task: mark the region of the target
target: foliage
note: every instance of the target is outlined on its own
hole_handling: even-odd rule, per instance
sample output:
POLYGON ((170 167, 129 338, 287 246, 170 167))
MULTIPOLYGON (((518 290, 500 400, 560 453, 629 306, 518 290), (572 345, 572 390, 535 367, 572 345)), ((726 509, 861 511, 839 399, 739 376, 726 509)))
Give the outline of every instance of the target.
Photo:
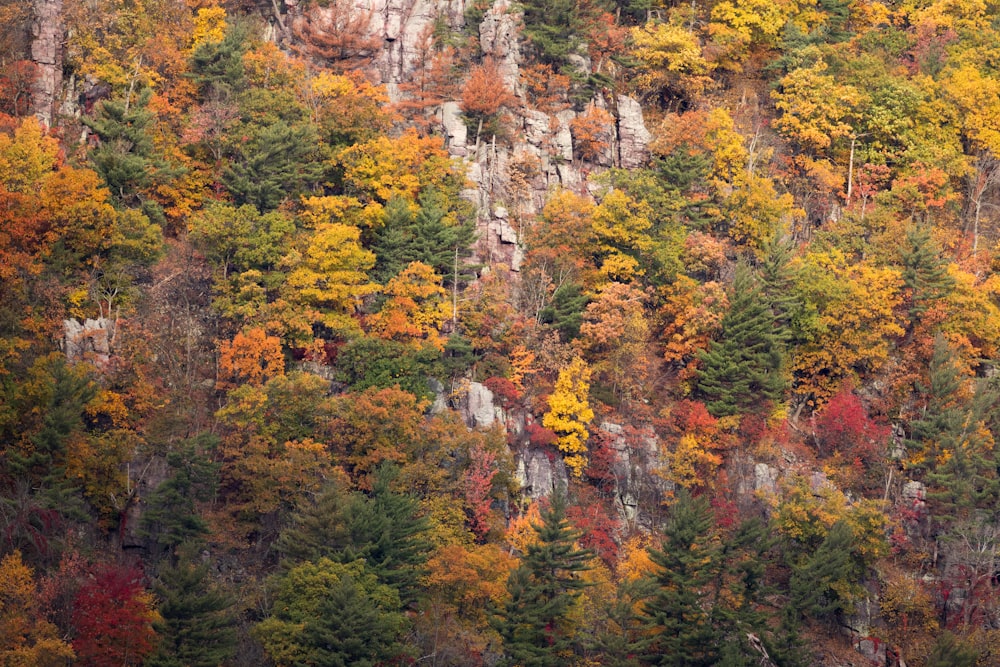
POLYGON ((73 602, 73 623, 76 633, 72 643, 77 659, 87 664, 103 667, 115 665, 142 665, 155 647, 156 636, 152 625, 157 619, 153 597, 143 586, 141 572, 135 567, 122 567, 109 564, 95 568, 92 579, 81 586, 73 602))
POLYGON ((542 425, 558 434, 555 446, 566 455, 564 460, 575 476, 580 476, 586 464, 585 454, 587 450, 586 441, 588 437, 587 425, 595 416, 588 403, 590 369, 582 359, 577 357, 559 372, 554 392, 548 398, 549 411, 543 416, 542 425))

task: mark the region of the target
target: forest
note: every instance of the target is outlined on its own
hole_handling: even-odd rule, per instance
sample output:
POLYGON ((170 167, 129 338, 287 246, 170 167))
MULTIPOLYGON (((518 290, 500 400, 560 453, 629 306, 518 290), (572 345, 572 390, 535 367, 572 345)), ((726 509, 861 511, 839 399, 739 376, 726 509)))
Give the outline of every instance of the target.
POLYGON ((192 667, 287 666, 684 667, 970 667, 1000 664, 1000 62, 1000 2, 986 0, 0 0, 0 666, 192 667))

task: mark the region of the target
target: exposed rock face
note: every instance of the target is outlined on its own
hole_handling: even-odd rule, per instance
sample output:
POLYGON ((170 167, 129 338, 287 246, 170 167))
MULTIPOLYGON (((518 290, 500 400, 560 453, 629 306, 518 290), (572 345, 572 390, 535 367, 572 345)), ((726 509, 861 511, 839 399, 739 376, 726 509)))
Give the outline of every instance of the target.
POLYGON ((461 410, 466 423, 473 428, 491 428, 498 420, 503 421, 503 410, 494 404, 494 394, 483 384, 476 382, 470 382, 465 395, 461 402, 461 410))
POLYGON ((630 169, 641 167, 649 157, 648 145, 652 137, 645 126, 641 107, 635 99, 620 94, 617 99, 618 123, 618 163, 621 168, 630 169))
POLYGON ((71 362, 86 360, 100 365, 108 362, 110 358, 114 336, 114 322, 106 318, 86 319, 82 324, 75 319, 64 320, 64 337, 63 346, 67 359, 71 362))
POLYGON ((659 507, 665 494, 674 490, 674 484, 651 472, 661 468, 665 465, 660 452, 658 442, 651 428, 637 433, 626 433, 624 426, 610 422, 603 422, 599 427, 610 440, 611 447, 616 453, 612 471, 616 481, 615 490, 619 515, 627 525, 633 526, 645 523, 644 518, 640 513, 641 508, 659 507))
POLYGON ((552 453, 529 448, 518 460, 515 476, 521 486, 523 492, 528 498, 536 499, 550 495, 555 488, 566 489, 568 484, 568 474, 565 465, 560 457, 549 456, 552 453))
POLYGON ((51 126, 58 91, 62 84, 62 55, 63 33, 62 12, 63 0, 33 0, 33 13, 31 57, 37 68, 37 75, 32 89, 33 113, 44 125, 51 126))

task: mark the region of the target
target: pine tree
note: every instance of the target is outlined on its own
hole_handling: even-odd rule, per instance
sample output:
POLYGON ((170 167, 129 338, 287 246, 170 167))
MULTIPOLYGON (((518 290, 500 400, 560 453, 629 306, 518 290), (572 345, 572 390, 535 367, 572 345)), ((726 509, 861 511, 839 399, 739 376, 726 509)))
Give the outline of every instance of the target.
POLYGON ((972 667, 977 664, 979 653, 973 648, 967 645, 950 631, 945 630, 938 638, 926 660, 925 667, 972 667))
POLYGON ((911 328, 927 310, 931 303, 947 296, 954 289, 954 279, 949 275, 946 262, 939 247, 932 240, 929 229, 923 225, 907 230, 902 256, 902 275, 904 286, 910 290, 911 298, 910 316, 912 321, 911 328))
POLYGON ((149 495, 146 508, 142 514, 140 526, 143 534, 151 539, 162 552, 199 538, 208 532, 207 523, 197 512, 195 501, 210 501, 215 491, 218 465, 209 459, 217 443, 215 437, 209 434, 203 434, 184 443, 176 450, 167 454, 167 465, 174 472, 149 495))
POLYGON ((976 382, 971 397, 967 396, 963 386, 965 382, 954 361, 954 354, 944 336, 937 335, 929 370, 930 382, 926 389, 927 401, 922 417, 911 422, 911 436, 906 444, 910 452, 910 465, 919 471, 923 471, 928 485, 928 504, 937 522, 950 522, 967 515, 976 509, 993 507, 1000 496, 1000 482, 997 478, 997 457, 992 436, 987 429, 1000 399, 996 392, 983 382, 976 382))
POLYGON ((445 279, 445 283, 452 286, 466 282, 476 267, 465 264, 465 260, 471 253, 470 248, 477 235, 473 220, 463 218, 455 223, 440 193, 426 192, 420 197, 420 209, 414 214, 407 201, 399 197, 391 198, 386 206, 384 223, 374 236, 372 248, 377 257, 375 272, 377 279, 385 282, 396 275, 412 262, 421 262, 430 266, 445 279))
POLYGON ((647 659, 652 664, 668 667, 693 667, 713 665, 718 659, 720 634, 713 625, 708 606, 705 602, 709 586, 719 575, 719 546, 712 530, 713 519, 710 507, 704 498, 693 498, 682 488, 671 510, 671 515, 664 529, 663 550, 650 550, 650 557, 657 567, 653 575, 655 590, 641 611, 654 638, 647 659))
POLYGON ((154 624, 159 640, 156 653, 145 663, 150 667, 214 667, 224 662, 234 654, 236 643, 235 618, 231 612, 232 601, 219 593, 211 587, 208 575, 208 564, 194 565, 190 553, 184 553, 177 564, 161 570, 154 590, 160 601, 159 618, 154 624))
POLYGON ((251 203, 262 212, 273 210, 286 198, 309 192, 319 181, 323 172, 322 160, 317 147, 318 137, 313 125, 306 123, 291 124, 280 120, 264 126, 251 125, 244 128, 247 137, 231 146, 230 160, 223 173, 222 180, 238 205, 251 203))
POLYGON ((752 411, 781 398, 784 387, 782 372, 783 356, 780 330, 776 325, 773 313, 765 298, 760 285, 745 262, 741 261, 737 266, 730 307, 721 323, 721 334, 700 357, 702 365, 697 377, 697 388, 711 414, 717 417, 752 411))
POLYGON ((587 584, 578 575, 589 568, 592 551, 577 548, 575 543, 581 534, 571 527, 565 515, 566 501, 561 491, 552 494, 550 507, 542 513, 542 524, 534 526, 539 541, 528 546, 520 566, 512 572, 507 582, 508 600, 494 615, 491 622, 502 638, 508 664, 520 667, 556 667, 567 663, 566 655, 572 651, 575 639, 574 628, 568 623, 567 614, 587 584))
POLYGON ((795 568, 790 583, 790 587, 793 609, 816 618, 833 618, 850 610, 852 601, 845 596, 845 590, 857 579, 852 558, 855 542, 850 526, 846 522, 838 521, 831 528, 823 542, 803 565, 795 568))
POLYGON ((335 486, 328 487, 318 498, 315 506, 309 507, 295 517, 292 526, 282 534, 277 544, 277 550, 286 557, 286 566, 292 566, 304 561, 315 562, 321 557, 340 563, 364 561, 366 569, 376 575, 379 582, 395 589, 403 605, 407 606, 417 600, 430 545, 425 536, 429 524, 426 518, 418 516, 418 503, 413 497, 392 491, 390 485, 395 476, 395 469, 385 465, 377 474, 371 495, 358 492, 347 494, 335 486))
POLYGON ((560 333, 561 340, 568 342, 578 337, 583 320, 583 312, 588 303, 589 299, 583 292, 580 285, 573 283, 564 283, 556 289, 549 304, 540 311, 540 322, 550 324, 560 333))

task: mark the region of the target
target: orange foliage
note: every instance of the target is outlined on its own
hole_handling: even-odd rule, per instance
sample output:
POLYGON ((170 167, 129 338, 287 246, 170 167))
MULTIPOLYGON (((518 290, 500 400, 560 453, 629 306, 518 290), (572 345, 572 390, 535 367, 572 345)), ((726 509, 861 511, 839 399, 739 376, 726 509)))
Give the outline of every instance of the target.
POLYGON ((446 300, 447 292, 442 285, 442 278, 434 272, 433 268, 420 262, 412 262, 384 288, 388 298, 381 311, 368 318, 369 330, 377 336, 386 339, 412 343, 418 348, 425 342, 443 351, 445 340, 441 334, 442 325, 452 316, 451 304, 446 300))
POLYGON ((492 58, 486 58, 482 65, 473 67, 461 93, 461 109, 472 118, 485 118, 495 116, 502 107, 513 105, 517 100, 505 85, 499 72, 497 63, 492 58))
POLYGON ((571 133, 573 138, 575 151, 583 161, 597 161, 609 148, 614 128, 614 119, 608 111, 591 104, 584 112, 574 117, 570 122, 571 133))
POLYGON ((268 379, 284 374, 284 360, 280 339, 269 335, 262 328, 250 328, 236 334, 232 341, 222 341, 219 346, 219 375, 218 388, 229 388, 240 384, 263 385, 268 379))

